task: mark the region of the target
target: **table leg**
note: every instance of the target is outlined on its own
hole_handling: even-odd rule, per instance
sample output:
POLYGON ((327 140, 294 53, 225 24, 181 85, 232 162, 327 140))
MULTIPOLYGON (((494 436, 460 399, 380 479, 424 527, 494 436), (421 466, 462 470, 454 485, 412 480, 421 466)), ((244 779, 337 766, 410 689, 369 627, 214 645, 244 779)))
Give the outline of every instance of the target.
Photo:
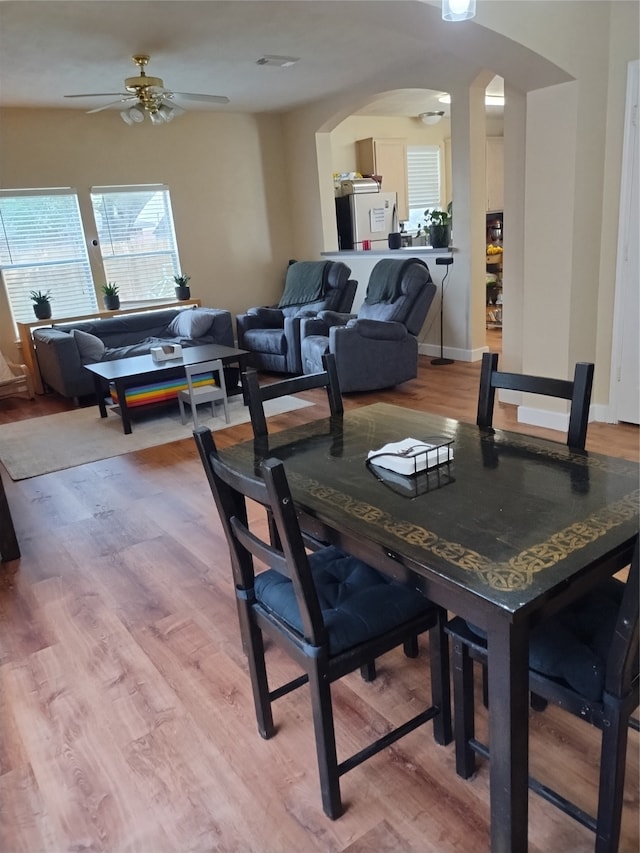
POLYGON ((516 626, 504 619, 488 631, 489 742, 490 752, 491 849, 493 853, 526 853, 528 844, 528 631, 526 624, 516 626))
POLYGON ((101 418, 107 418, 108 415, 105 403, 102 379, 97 374, 93 374, 94 380, 94 386, 101 418))
POLYGON ((131 422, 128 408, 126 400, 126 383, 125 383, 117 379, 115 381, 116 394, 117 394, 124 435, 131 434, 132 430, 131 422))
POLYGON ((20 559, 20 550, 8 502, 1 477, 0 479, 0 562, 5 562, 20 559))

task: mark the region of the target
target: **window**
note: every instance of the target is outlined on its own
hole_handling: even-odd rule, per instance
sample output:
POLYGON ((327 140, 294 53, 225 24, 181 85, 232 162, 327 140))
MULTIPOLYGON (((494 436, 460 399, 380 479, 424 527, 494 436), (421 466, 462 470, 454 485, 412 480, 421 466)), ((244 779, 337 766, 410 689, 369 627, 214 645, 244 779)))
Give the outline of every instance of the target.
POLYGON ((424 211, 429 208, 440 208, 441 202, 441 186, 440 151, 438 146, 407 146, 408 195, 409 219, 405 226, 406 231, 415 231, 419 227, 424 227, 424 211))
POLYGON ((0 265, 14 322, 31 322, 35 320, 30 294, 32 290, 50 291, 54 315, 60 316, 90 313, 97 309, 97 304, 76 192, 67 188, 63 189, 0 191, 0 265))
POLYGON ((169 191, 166 186, 151 185, 123 187, 93 187, 91 197, 106 280, 117 283, 121 302, 135 302, 152 299, 175 298, 173 276, 180 272, 169 191))

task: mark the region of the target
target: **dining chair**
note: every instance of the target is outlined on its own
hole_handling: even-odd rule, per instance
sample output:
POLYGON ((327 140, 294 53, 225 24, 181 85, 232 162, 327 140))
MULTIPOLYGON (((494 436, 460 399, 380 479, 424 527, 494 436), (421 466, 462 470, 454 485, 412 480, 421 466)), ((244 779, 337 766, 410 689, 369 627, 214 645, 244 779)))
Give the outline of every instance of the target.
POLYGON ((512 390, 571 400, 569 423, 566 443, 570 447, 583 450, 585 447, 594 367, 592 363, 578 362, 575 367, 573 380, 564 380, 498 371, 498 353, 484 353, 482 360, 476 424, 484 429, 492 426, 495 395, 496 389, 512 390))
POLYGON ((255 478, 241 474, 218 455, 211 431, 203 427, 193 432, 229 546, 244 648, 247 654, 259 735, 268 740, 275 734, 272 703, 306 683, 309 687, 323 810, 333 820, 343 813, 340 789, 341 776, 419 726, 433 720, 435 740, 443 745, 451 741, 448 653, 444 628, 446 613, 413 588, 393 580, 331 545, 310 554, 306 552, 283 463, 273 458, 263 461, 255 478), (330 684, 359 669, 366 678, 370 661, 425 632, 429 632, 431 680, 431 705, 350 757, 338 761, 330 684), (285 652, 301 669, 303 674, 275 688, 270 685, 265 657, 265 639, 285 652), (278 532, 278 547, 263 539, 255 522, 249 526, 246 499, 270 507, 278 532))
POLYGON ((190 406, 195 430, 198 428, 197 405, 205 403, 210 403, 212 417, 215 416, 215 404, 220 401, 223 405, 226 423, 230 423, 223 364, 221 360, 217 359, 190 365, 185 365, 185 374, 188 388, 179 391, 177 396, 181 417, 181 423, 186 423, 185 403, 190 406), (217 374, 217 380, 212 376, 206 374, 217 374))
POLYGON ((249 409, 252 426, 255 437, 268 436, 268 431, 264 408, 264 403, 269 400, 317 388, 325 388, 332 416, 343 415, 343 404, 335 361, 335 357, 331 354, 326 354, 323 360, 324 371, 317 373, 293 377, 267 384, 260 385, 257 372, 254 368, 246 371, 242 374, 243 392, 249 409))
MULTIPOLYGON (((639 578, 638 538, 626 582, 611 578, 531 631, 529 655, 529 684, 533 695, 559 706, 602 731, 597 816, 592 816, 548 786, 531 777, 528 787, 596 834, 595 853, 613 853, 618 850, 623 799, 628 728, 637 728, 637 721, 630 717, 639 704, 639 644, 638 640, 639 578)), ((490 759, 489 748, 475 739, 474 715, 473 661, 488 662, 485 633, 456 616, 445 629, 452 639, 454 698, 454 732, 457 773, 467 779, 475 772, 475 753, 490 759)))

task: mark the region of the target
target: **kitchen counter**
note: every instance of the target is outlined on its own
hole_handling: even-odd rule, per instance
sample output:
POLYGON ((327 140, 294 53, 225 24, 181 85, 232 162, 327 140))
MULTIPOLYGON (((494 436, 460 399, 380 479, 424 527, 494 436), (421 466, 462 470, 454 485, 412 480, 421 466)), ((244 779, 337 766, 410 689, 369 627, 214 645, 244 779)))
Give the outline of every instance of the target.
MULTIPOLYGON (((331 260, 338 260, 356 257, 366 259, 367 256, 375 256, 378 260, 382 257, 397 257, 414 256, 424 258, 432 256, 436 257, 446 255, 454 254, 457 250, 451 247, 447 249, 435 249, 430 247, 420 246, 415 246, 411 247, 404 247, 400 249, 378 248, 373 248, 367 251, 359 250, 344 250, 332 252, 322 252, 321 255, 331 260)), ((345 259, 344 263, 349 263, 345 259)))

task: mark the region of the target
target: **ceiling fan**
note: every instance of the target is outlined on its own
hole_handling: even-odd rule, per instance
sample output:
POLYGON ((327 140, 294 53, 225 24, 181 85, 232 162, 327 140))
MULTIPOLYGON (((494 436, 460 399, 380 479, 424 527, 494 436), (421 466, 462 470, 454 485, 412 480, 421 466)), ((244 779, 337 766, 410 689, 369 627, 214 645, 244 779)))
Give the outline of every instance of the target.
POLYGON ((118 97, 119 100, 110 102, 102 106, 89 110, 88 114, 96 113, 110 108, 117 104, 123 104, 120 114, 124 122, 130 125, 144 121, 147 114, 154 125, 169 121, 186 110, 173 100, 177 97, 187 100, 221 104, 229 103, 228 97, 216 95, 176 92, 165 88, 162 78, 146 75, 145 68, 151 58, 147 55, 133 55, 132 60, 139 69, 139 75, 124 79, 126 92, 108 93, 74 94, 63 96, 67 98, 109 97, 118 97))

